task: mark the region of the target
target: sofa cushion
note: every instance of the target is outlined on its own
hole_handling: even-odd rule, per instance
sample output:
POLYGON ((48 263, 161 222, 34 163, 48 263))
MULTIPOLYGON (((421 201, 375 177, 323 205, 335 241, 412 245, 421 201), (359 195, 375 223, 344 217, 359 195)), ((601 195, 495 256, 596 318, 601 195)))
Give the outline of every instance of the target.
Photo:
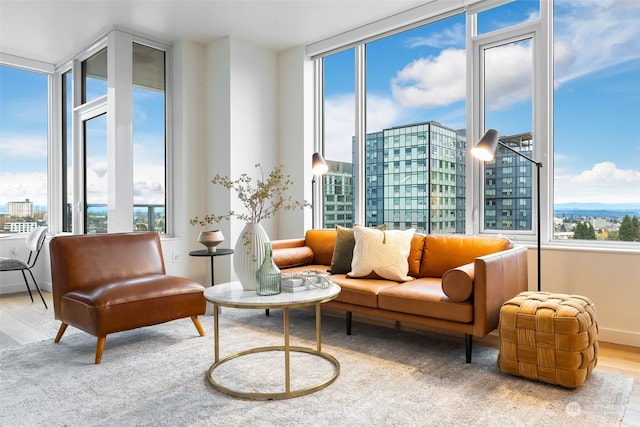
POLYGON ((408 259, 409 271, 408 275, 414 277, 419 277, 420 273, 420 267, 424 248, 425 236, 424 234, 415 233, 412 239, 410 253, 408 259))
MULTIPOLYGON (((328 272, 335 274, 345 274, 350 272, 355 243, 354 230, 350 228, 340 226, 336 226, 336 239, 330 267, 329 266, 328 272)), ((372 228, 376 228, 382 230, 386 228, 385 224, 372 228)))
POLYGON ((470 263, 447 271, 442 278, 442 290, 452 301, 466 301, 473 293, 474 269, 474 263, 470 263))
POLYGON ((431 234, 426 236, 425 242, 425 246, 420 269, 420 277, 442 277, 445 272, 456 267, 473 262, 475 258, 508 249, 512 247, 512 243, 509 239, 498 237, 490 237, 480 236, 431 234))
POLYGON ((409 275, 408 257, 411 249, 411 244, 415 229, 383 231, 356 226, 354 228, 355 244, 351 270, 348 275, 352 277, 366 277, 374 273, 383 278, 402 282, 413 279, 409 275))
POLYGON ((343 274, 331 275, 331 280, 341 287, 341 291, 335 301, 374 308, 378 308, 378 294, 384 289, 390 287, 397 286, 398 282, 394 281, 375 279, 355 278, 351 278, 343 274))
POLYGON ((336 239, 336 233, 335 229, 309 229, 305 234, 305 245, 311 248, 314 254, 314 264, 319 264, 324 265, 326 271, 326 266, 330 266, 336 239))
POLYGON ((390 287, 381 290, 378 295, 379 308, 399 312, 463 323, 471 323, 473 319, 473 303, 469 301, 459 302, 452 301, 443 294, 440 278, 421 278, 415 280, 390 287))

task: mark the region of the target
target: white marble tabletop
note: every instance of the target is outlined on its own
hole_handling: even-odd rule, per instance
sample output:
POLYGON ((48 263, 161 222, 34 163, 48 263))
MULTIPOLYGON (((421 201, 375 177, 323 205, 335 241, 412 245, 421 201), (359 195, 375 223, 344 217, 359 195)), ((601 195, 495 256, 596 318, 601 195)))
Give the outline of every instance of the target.
POLYGON ((317 288, 298 292, 281 292, 280 294, 265 296, 257 295, 255 291, 245 291, 240 283, 236 281, 220 284, 207 288, 204 293, 205 298, 210 302, 223 306, 241 308, 253 308, 260 309, 279 308, 290 307, 288 308, 307 306, 325 302, 333 299, 340 293, 341 287, 334 283, 327 289, 317 288))

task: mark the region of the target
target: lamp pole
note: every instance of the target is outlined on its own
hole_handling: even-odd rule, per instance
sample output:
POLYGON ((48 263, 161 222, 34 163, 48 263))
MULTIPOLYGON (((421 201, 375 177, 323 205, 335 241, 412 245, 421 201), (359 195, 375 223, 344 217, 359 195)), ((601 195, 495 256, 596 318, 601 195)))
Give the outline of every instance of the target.
POLYGON ((541 169, 543 165, 542 162, 536 161, 516 150, 510 147, 501 141, 498 140, 498 144, 510 151, 527 160, 536 166, 537 172, 537 228, 536 232, 537 236, 537 287, 538 293, 541 289, 541 216, 540 214, 541 210, 540 201, 541 197, 540 178, 541 169))

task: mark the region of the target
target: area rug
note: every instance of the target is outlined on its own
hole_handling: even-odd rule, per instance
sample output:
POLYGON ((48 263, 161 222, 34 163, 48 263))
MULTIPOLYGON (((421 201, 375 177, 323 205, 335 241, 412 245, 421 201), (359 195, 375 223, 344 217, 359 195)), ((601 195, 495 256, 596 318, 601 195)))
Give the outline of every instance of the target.
MULTIPOLYGON (((572 390, 503 374, 496 368, 497 349, 475 345, 472 364, 464 364, 464 343, 456 338, 437 334, 414 334, 383 327, 354 322, 352 336, 345 335, 343 319, 324 315, 322 328, 323 350, 335 356, 341 364, 340 375, 332 385, 309 395, 283 400, 250 400, 228 396, 213 389, 205 375, 213 362, 213 322, 210 316, 202 319, 208 336, 199 337, 191 321, 186 319, 108 336, 102 363, 94 366, 95 338, 83 333, 69 334, 56 344, 54 339, 0 350, 0 425, 7 426, 290 426, 589 426, 618 425, 624 416, 633 384, 633 378, 595 371, 582 387, 572 390)), ((263 311, 224 308, 220 317, 220 355, 224 356, 256 346, 282 345, 282 311, 273 309, 268 318, 263 311)), ((237 358, 215 371, 216 380, 246 391, 282 389, 284 370, 282 351, 237 358)), ((292 387, 305 387, 331 374, 331 367, 319 358, 302 354, 292 357, 292 387)), ((292 310, 291 315, 291 344, 306 347, 315 346, 314 313, 304 310, 292 310)))

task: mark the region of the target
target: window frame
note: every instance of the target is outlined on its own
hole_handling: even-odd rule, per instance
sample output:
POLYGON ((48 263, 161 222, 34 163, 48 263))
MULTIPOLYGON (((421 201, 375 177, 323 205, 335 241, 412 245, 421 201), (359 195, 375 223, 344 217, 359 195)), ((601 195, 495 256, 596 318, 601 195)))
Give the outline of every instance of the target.
POLYGON ((62 206, 63 176, 66 166, 62 164, 63 156, 63 141, 62 92, 62 77, 68 70, 72 72, 72 142, 74 178, 73 193, 74 202, 72 234, 85 234, 84 160, 83 122, 101 114, 107 113, 108 177, 109 181, 108 200, 108 232, 125 232, 134 230, 132 220, 134 211, 133 194, 133 103, 132 51, 134 42, 164 51, 165 81, 164 131, 165 141, 165 228, 164 237, 174 236, 173 179, 172 146, 172 115, 171 104, 173 87, 172 82, 171 45, 131 33, 115 29, 99 38, 86 49, 55 68, 54 80, 56 120, 52 122, 55 138, 49 143, 56 159, 56 187, 52 194, 61 195, 50 201, 55 208, 50 215, 50 222, 55 218, 51 228, 54 233, 62 233, 64 207, 62 206), (108 49, 108 94, 81 104, 82 79, 76 76, 81 76, 81 63, 105 47, 108 49))
MULTIPOLYGON (((47 110, 48 108, 47 117, 48 122, 47 131, 47 209, 48 218, 47 225, 51 231, 55 218, 51 216, 52 204, 54 197, 52 197, 56 190, 56 181, 54 171, 57 171, 56 152, 52 149, 54 136, 53 132, 53 128, 56 118, 56 113, 54 108, 56 96, 56 83, 55 66, 49 63, 25 58, 4 53, 0 53, 0 65, 6 66, 47 75, 47 110)), ((16 235, 27 234, 25 233, 16 233, 16 235)))

